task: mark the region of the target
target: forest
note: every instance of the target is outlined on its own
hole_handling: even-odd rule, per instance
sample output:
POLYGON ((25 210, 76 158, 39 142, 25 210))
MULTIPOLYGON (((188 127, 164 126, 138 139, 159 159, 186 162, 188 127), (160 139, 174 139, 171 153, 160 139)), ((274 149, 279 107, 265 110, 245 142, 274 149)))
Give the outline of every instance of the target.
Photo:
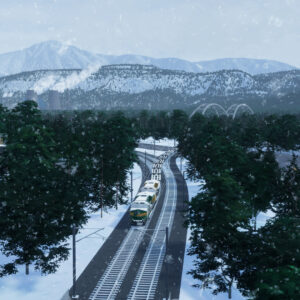
POLYGON ((6 145, 5 150, 0 156, 0 251, 9 258, 9 262, 0 267, 0 276, 16 273, 18 265, 26 265, 26 273, 30 264, 43 273, 56 272, 60 262, 68 257, 70 250, 65 242, 72 233, 73 226, 81 228, 86 222, 89 212, 109 207, 115 206, 127 200, 123 197, 127 194, 126 177, 128 172, 136 160, 135 149, 137 145, 137 136, 131 122, 120 113, 116 113, 108 117, 101 113, 88 111, 76 113, 66 116, 62 114, 50 115, 42 114, 34 101, 24 101, 8 112, 4 107, 0 107, 0 131, 6 145))
POLYGON ((0 107, 0 130, 7 149, 0 155, 0 251, 5 255, 14 259, 0 267, 0 277, 15 273, 18 265, 31 265, 45 273, 55 272, 60 262, 68 256, 69 250, 65 242, 72 230, 72 226, 81 227, 86 221, 90 210, 99 210, 126 202, 126 175, 137 158, 134 151, 140 138, 151 136, 157 139, 165 137, 178 140, 177 155, 188 161, 188 178, 199 183, 199 193, 186 204, 185 223, 191 230, 191 246, 188 253, 195 257, 194 267, 190 272, 199 282, 198 287, 211 288, 214 294, 227 291, 229 299, 234 285, 247 299, 300 299, 300 192, 300 171, 296 155, 300 147, 300 115, 273 115, 269 114, 241 115, 234 120, 230 117, 204 116, 197 113, 191 118, 182 110, 153 112, 145 111, 125 113, 121 112, 81 111, 53 114, 41 112, 33 101, 24 101, 11 110, 0 107), (281 166, 276 154, 283 151, 291 153, 291 160, 287 166, 281 166), (257 216, 264 212, 272 212, 271 216, 264 225, 257 224, 257 216))

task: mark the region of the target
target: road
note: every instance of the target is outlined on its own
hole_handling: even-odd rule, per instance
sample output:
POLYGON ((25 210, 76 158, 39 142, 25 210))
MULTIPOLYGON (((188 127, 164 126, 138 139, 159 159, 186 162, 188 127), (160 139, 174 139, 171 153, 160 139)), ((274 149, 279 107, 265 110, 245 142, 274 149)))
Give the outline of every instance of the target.
MULTIPOLYGON (((163 299, 168 292, 172 299, 178 299, 179 295, 186 237, 186 230, 183 226, 183 220, 182 211, 184 207, 184 202, 188 199, 186 185, 175 163, 175 156, 168 158, 163 165, 161 187, 157 202, 150 219, 145 226, 130 226, 128 210, 115 229, 78 279, 77 284, 77 292, 82 300, 119 299, 163 299), (168 249, 166 249, 166 226, 169 230, 168 249)), ((155 159, 152 155, 147 155, 146 167, 144 163, 144 154, 139 154, 140 163, 143 173, 143 181, 150 177, 150 170, 155 159)))

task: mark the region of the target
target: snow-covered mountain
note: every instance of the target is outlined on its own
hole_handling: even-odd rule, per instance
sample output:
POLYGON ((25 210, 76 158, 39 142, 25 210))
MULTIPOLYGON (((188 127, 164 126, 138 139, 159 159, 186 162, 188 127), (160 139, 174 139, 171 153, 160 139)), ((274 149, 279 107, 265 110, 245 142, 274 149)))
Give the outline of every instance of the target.
POLYGON ((79 89, 86 92, 95 90, 113 93, 122 93, 135 94, 153 90, 164 90, 169 89, 179 94, 196 95, 202 94, 219 95, 228 95, 239 92, 244 93, 259 89, 256 82, 251 75, 238 70, 226 71, 222 71, 211 73, 188 73, 184 71, 177 71, 160 69, 154 66, 142 65, 129 65, 117 65, 103 66, 96 72, 92 72, 85 77, 82 77, 82 73, 87 71, 78 70, 44 70, 22 73, 0 78, 0 89, 4 93, 9 94, 17 92, 24 92, 29 89, 31 89, 40 94, 49 89, 64 92, 65 89, 79 89))
POLYGON ((255 75, 263 73, 271 73, 296 69, 296 68, 290 65, 280 62, 272 60, 259 59, 239 58, 226 58, 224 59, 219 59, 207 61, 201 61, 196 63, 197 67, 204 72, 214 72, 220 70, 227 70, 234 69, 241 70, 250 74, 255 75))
POLYGON ((73 46, 68 46, 56 41, 51 41, 37 44, 23 50, 8 53, 0 55, 0 73, 8 75, 28 71, 47 69, 72 69, 77 68, 81 69, 86 67, 91 64, 101 63, 101 61, 98 56, 87 51, 81 50, 73 46))
POLYGON ((17 102, 25 100, 26 90, 33 90, 38 94, 38 98, 48 101, 50 90, 55 90, 59 92, 62 108, 79 109, 143 109, 147 108, 160 109, 185 108, 194 106, 204 102, 226 102, 226 104, 246 102, 258 106, 263 106, 270 103, 276 99, 284 105, 284 97, 289 97, 288 103, 298 106, 300 91, 300 70, 287 71, 253 76, 240 70, 226 70, 208 73, 198 73, 160 69, 154 66, 144 65, 117 65, 103 66, 99 69, 95 68, 66 70, 44 70, 21 73, 0 78, 0 99, 5 106, 13 107, 17 102))
POLYGON ((85 68, 90 65, 98 64, 102 65, 123 64, 132 64, 153 65, 163 69, 174 70, 182 70, 188 72, 213 72, 221 70, 240 70, 253 75, 257 74, 290 70, 295 69, 295 67, 276 61, 239 58, 231 58, 208 61, 192 62, 176 58, 154 58, 137 55, 125 55, 117 56, 111 55, 95 54, 78 48, 74 46, 66 45, 56 41, 47 41, 22 50, 4 54, 0 54, 0 75, 9 75, 27 71, 46 69, 64 69, 85 68))

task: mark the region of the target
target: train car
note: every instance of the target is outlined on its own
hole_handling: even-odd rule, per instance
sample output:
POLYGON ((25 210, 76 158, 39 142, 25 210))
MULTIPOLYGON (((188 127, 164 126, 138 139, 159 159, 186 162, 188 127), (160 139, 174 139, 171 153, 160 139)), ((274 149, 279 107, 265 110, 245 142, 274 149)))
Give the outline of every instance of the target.
POLYGON ((138 193, 139 194, 135 197, 138 197, 140 199, 144 199, 150 204, 153 206, 155 204, 157 196, 156 191, 157 190, 151 189, 142 189, 142 191, 138 193))
POLYGON ((152 185, 147 188, 143 187, 142 189, 137 195, 131 205, 130 210, 130 217, 133 224, 142 225, 144 225, 148 219, 153 208, 156 202, 157 196, 157 190, 153 188, 152 189, 152 185))
POLYGON ((130 215, 131 221, 133 224, 140 225, 144 225, 148 219, 150 215, 152 209, 152 205, 146 200, 144 198, 136 197, 135 201, 131 204, 130 211, 130 215))
POLYGON ((160 181, 158 180, 152 179, 150 180, 146 180, 142 188, 135 198, 131 205, 130 210, 130 216, 132 224, 141 225, 145 225, 149 217, 156 202, 158 193, 159 193, 160 187, 160 181))
POLYGON ((156 191, 156 194, 158 194, 160 187, 160 181, 156 180, 148 180, 146 181, 145 181, 144 185, 144 189, 152 189, 156 191))

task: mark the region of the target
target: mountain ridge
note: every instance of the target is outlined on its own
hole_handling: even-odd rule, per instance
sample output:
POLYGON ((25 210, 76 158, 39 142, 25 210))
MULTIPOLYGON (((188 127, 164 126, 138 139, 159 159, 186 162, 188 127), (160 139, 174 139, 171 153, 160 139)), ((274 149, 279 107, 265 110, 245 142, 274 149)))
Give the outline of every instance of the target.
POLYGON ((286 71, 298 68, 281 62, 271 60, 267 60, 244 58, 226 58, 213 60, 193 62, 187 60, 176 58, 154 58, 146 56, 129 54, 119 55, 111 55, 97 54, 84 50, 78 48, 74 46, 61 43, 57 41, 46 41, 21 50, 0 54, 0 76, 15 74, 25 71, 30 71, 44 69, 71 69, 78 68, 82 69, 86 68, 90 65, 97 64, 103 65, 122 64, 142 64, 153 65, 163 69, 180 70, 198 73, 213 72, 219 70, 239 69, 253 75, 269 72, 286 71))
POLYGON ((154 109, 188 108, 206 102, 212 102, 229 104, 246 102, 259 108, 277 103, 277 107, 283 107, 287 106, 299 109, 300 95, 300 70, 285 71, 258 75, 252 75, 240 70, 228 70, 206 73, 197 73, 162 69, 149 65, 138 65, 125 64, 104 66, 98 69, 83 70, 79 69, 67 70, 63 69, 57 70, 45 70, 25 72, 0 78, 0 99, 3 104, 12 108, 16 103, 25 100, 27 90, 34 90, 38 95, 39 99, 49 102, 49 94, 51 90, 56 90, 59 94, 64 109, 154 109))

